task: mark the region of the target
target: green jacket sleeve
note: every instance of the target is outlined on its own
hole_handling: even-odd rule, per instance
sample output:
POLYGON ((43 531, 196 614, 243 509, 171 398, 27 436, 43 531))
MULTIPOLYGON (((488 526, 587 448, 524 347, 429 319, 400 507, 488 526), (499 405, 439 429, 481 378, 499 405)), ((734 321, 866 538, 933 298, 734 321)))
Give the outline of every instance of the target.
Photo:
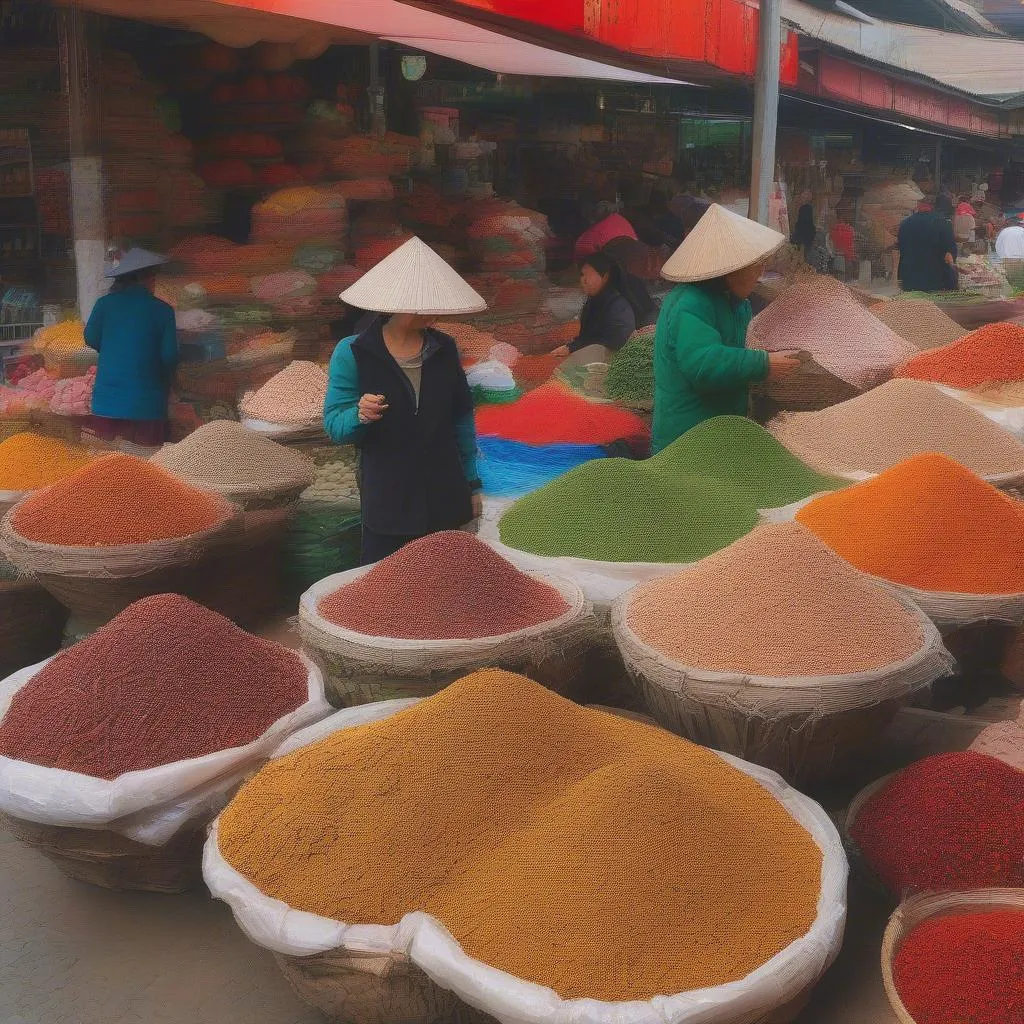
POLYGON ((697 393, 711 393, 727 391, 764 380, 768 373, 768 353, 761 351, 726 345, 716 327, 691 311, 681 309, 676 311, 671 324, 671 335, 676 351, 677 362, 681 372, 697 393))
POLYGON ((339 343, 332 356, 329 367, 328 386, 324 407, 324 428, 331 440, 338 444, 356 443, 368 428, 359 422, 358 405, 360 398, 358 370, 352 351, 353 338, 348 338, 339 343))
POLYGON ((176 367, 179 360, 179 351, 177 339, 177 330, 175 313, 172 307, 168 306, 162 310, 161 349, 161 361, 165 370, 169 374, 176 367))

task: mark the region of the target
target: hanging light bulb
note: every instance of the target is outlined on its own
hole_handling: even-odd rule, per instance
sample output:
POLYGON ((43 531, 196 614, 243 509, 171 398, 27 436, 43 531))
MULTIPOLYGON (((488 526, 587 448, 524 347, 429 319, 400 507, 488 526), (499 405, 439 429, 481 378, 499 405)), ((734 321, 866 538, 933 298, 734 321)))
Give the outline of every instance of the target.
POLYGON ((603 92, 599 92, 597 98, 597 104, 598 110, 604 112, 606 105, 605 97, 603 92))

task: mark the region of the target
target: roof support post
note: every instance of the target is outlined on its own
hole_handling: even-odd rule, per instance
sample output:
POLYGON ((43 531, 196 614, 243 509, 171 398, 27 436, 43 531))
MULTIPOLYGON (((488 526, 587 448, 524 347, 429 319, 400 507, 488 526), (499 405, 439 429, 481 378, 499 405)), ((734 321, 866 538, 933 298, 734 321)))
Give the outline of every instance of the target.
POLYGON ((749 216, 760 223, 768 224, 769 203, 774 181, 781 61, 781 0, 760 0, 758 52, 758 62, 756 71, 752 150, 752 167, 749 216))

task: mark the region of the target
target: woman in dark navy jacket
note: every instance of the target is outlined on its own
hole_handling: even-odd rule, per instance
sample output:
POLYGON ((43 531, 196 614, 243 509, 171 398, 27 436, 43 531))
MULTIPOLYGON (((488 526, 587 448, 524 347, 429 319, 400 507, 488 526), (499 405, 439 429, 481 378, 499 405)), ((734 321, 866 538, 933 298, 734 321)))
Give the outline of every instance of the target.
POLYGON ((486 302, 423 242, 414 237, 340 296, 348 304, 381 313, 361 334, 341 340, 332 357, 324 413, 325 430, 334 442, 355 444, 360 450, 360 483, 362 518, 362 560, 365 565, 382 559, 411 541, 437 531, 462 528, 481 513, 472 395, 453 338, 429 327, 431 319, 485 310, 486 302))

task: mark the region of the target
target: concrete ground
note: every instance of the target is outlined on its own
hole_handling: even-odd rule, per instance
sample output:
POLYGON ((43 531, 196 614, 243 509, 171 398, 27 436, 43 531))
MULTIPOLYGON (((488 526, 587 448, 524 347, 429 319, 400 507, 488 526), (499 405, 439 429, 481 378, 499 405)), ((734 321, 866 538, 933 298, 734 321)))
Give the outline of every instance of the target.
MULTIPOLYGON (((321 1024, 324 1018, 294 997, 269 953, 252 945, 237 928, 226 906, 201 893, 177 896, 110 892, 68 879, 42 856, 0 831, 0 1024, 321 1024)), ((847 937, 838 960, 819 985, 797 1024, 897 1024, 883 992, 879 964, 881 937, 892 906, 852 880, 847 937)), ((861 777, 820 798, 837 813, 862 784, 924 755, 967 746, 986 722, 910 709, 901 713, 892 730, 878 743, 861 777)), ((296 641, 280 624, 266 633, 285 643, 296 641)))

